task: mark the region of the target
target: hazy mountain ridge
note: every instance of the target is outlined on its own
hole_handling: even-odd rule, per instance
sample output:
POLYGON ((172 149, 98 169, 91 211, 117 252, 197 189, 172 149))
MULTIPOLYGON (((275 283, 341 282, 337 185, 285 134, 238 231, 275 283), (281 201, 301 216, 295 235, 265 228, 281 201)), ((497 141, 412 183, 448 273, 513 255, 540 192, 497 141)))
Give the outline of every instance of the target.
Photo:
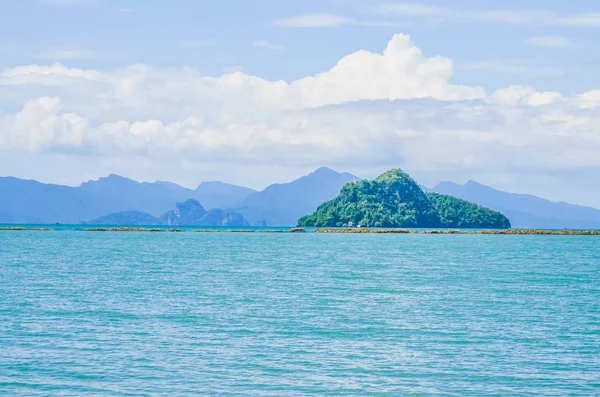
MULTIPOLYGON (((296 225, 298 219, 315 211, 320 204, 336 197, 344 185, 360 179, 348 173, 341 173, 324 167, 288 183, 273 184, 261 191, 220 182, 203 182, 194 190, 169 182, 139 182, 113 174, 75 187, 43 183, 11 177, 0 177, 0 223, 78 223, 124 212, 121 216, 136 222, 151 219, 138 214, 142 213, 157 218, 174 208, 176 204, 195 198, 208 212, 212 209, 233 210, 248 220, 251 225, 288 226, 296 225)), ((566 203, 557 203, 530 195, 508 193, 470 181, 465 186, 443 181, 432 190, 420 186, 424 192, 432 191, 457 197, 501 212, 507 216, 515 228, 571 228, 600 229, 600 210, 566 203)))
POLYGON ((156 225, 165 226, 247 226, 248 222, 239 214, 233 211, 218 209, 205 210, 203 206, 197 201, 193 199, 189 199, 184 202, 177 203, 175 210, 168 211, 158 218, 146 213, 137 211, 127 211, 110 214, 90 221, 89 224, 95 225, 134 226, 152 226, 156 225))
POLYGON ((146 226, 159 225, 160 223, 159 219, 147 213, 136 211, 120 211, 122 212, 113 213, 85 222, 94 225, 108 225, 121 226, 125 225, 130 226, 146 226))
POLYGON ((89 218, 89 214, 102 215, 109 211, 104 211, 105 206, 95 198, 94 194, 80 188, 51 184, 46 184, 31 180, 26 180, 10 177, 1 177, 0 182, 0 222, 25 223, 53 223, 57 222, 68 223, 77 223, 83 219, 89 218))
POLYGON ((307 175, 288 183, 276 184, 271 185, 262 191, 251 194, 237 206, 233 209, 245 216, 251 224, 258 225, 266 223, 270 226, 295 226, 299 218, 314 212, 319 205, 337 196, 343 186, 354 180, 360 179, 350 173, 340 173, 326 167, 322 167, 307 175))
POLYGON ((232 208, 236 206, 250 195, 257 192, 256 190, 249 188, 216 181, 211 181, 209 182, 202 182, 194 192, 194 196, 193 198, 200 202, 205 208, 209 209, 218 208, 223 209, 232 208))
POLYGON ((139 182, 114 174, 73 187, 47 184, 15 178, 0 178, 0 222, 11 223, 78 223, 93 220, 109 221, 105 217, 120 213, 124 217, 130 217, 134 222, 139 215, 140 221, 151 219, 138 214, 142 213, 158 218, 174 207, 176 203, 195 198, 206 209, 235 210, 254 224, 294 226, 300 217, 314 211, 322 202, 335 197, 343 185, 359 178, 347 173, 339 173, 328 168, 320 168, 314 172, 288 183, 274 184, 259 192, 249 188, 215 181, 201 183, 195 191, 169 182, 139 182))
POLYGON ((547 200, 531 195, 504 192, 473 181, 469 181, 463 185, 450 182, 442 182, 432 189, 437 193, 448 194, 502 212, 508 217, 515 228, 537 228, 560 229, 564 228, 579 229, 600 229, 600 210, 594 208, 547 200))
POLYGON ((78 223, 122 212, 132 211, 146 213, 156 218, 173 208, 177 202, 182 202, 189 199, 197 199, 209 209, 216 208, 220 202, 226 208, 233 206, 255 190, 248 188, 218 182, 202 183, 195 191, 170 182, 139 182, 117 175, 112 174, 96 180, 85 182, 75 187, 50 184, 10 177, 0 177, 0 223, 78 223))

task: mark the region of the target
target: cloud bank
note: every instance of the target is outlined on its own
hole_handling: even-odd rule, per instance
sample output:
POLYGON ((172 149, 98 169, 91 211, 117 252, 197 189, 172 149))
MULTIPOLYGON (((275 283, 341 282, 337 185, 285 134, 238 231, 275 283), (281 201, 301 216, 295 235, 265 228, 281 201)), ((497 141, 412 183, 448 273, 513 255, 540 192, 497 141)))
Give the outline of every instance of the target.
MULTIPOLYGON (((538 92, 533 87, 514 86, 488 93, 483 88, 453 84, 453 61, 441 56, 426 57, 406 34, 393 36, 382 52, 357 51, 344 57, 327 71, 293 81, 272 81, 239 72, 214 77, 206 76, 192 68, 163 69, 140 64, 112 71, 70 68, 62 64, 18 66, 0 72, 0 100, 6 111, 0 114, 0 167, 10 173, 74 183, 89 177, 115 172, 147 180, 170 179, 192 186, 203 179, 220 179, 259 186, 270 182, 289 179, 318 166, 327 165, 369 176, 390 167, 403 167, 424 181, 480 177, 480 181, 510 186, 522 172, 562 172, 600 168, 600 91, 592 90, 570 97, 557 92, 538 92), (72 165, 65 172, 65 162, 72 165)), ((411 12, 431 13, 435 10, 415 9, 411 12)))

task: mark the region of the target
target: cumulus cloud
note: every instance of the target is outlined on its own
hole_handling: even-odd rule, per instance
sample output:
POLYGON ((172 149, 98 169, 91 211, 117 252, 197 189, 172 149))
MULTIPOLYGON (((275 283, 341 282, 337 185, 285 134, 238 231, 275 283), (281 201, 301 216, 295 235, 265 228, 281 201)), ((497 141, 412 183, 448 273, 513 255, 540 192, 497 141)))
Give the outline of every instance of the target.
POLYGON ((355 20, 353 18, 329 14, 323 13, 316 13, 314 14, 305 14, 283 19, 276 21, 276 24, 283 27, 298 28, 330 28, 351 23, 355 20))
POLYGON ((349 101, 383 99, 393 100, 397 99, 430 98, 453 100, 481 98, 484 92, 481 88, 451 85, 448 81, 454 72, 451 59, 441 57, 425 58, 419 49, 412 43, 407 35, 400 34, 393 37, 382 54, 360 51, 345 57, 330 70, 315 76, 292 82, 291 87, 302 94, 305 99, 314 106, 349 101))
POLYGON ((310 108, 361 100, 431 98, 443 100, 461 100, 481 98, 485 95, 482 88, 454 85, 449 82, 453 72, 452 60, 442 57, 425 57, 407 35, 399 34, 391 39, 382 53, 358 51, 343 58, 330 70, 291 82, 271 81, 237 72, 217 77, 202 76, 197 70, 189 68, 162 70, 138 64, 109 74, 91 70, 71 69, 61 65, 17 67, 5 70, 0 76, 0 85, 34 84, 43 85, 62 85, 78 78, 90 81, 105 83, 103 97, 128 108, 144 107, 154 101, 184 103, 190 106, 210 103, 227 108, 246 107, 250 106, 273 109, 287 109, 310 108))
POLYGON ((497 73, 523 75, 533 77, 555 77, 564 75, 565 71, 561 68, 549 66, 542 66, 537 64, 531 60, 523 59, 491 59, 462 63, 456 68, 464 70, 480 70, 497 73))
POLYGON ((582 94, 578 96, 579 102, 579 107, 583 109, 591 109, 600 107, 600 90, 593 90, 582 94))
POLYGON ((59 114, 61 104, 59 98, 50 98, 46 97, 26 102, 19 112, 12 116, 4 117, 1 124, 4 131, 3 147, 7 149, 16 148, 26 148, 33 152, 47 149, 58 150, 73 148, 82 148, 85 139, 91 138, 85 135, 89 133, 89 122, 84 118, 72 113, 59 114))
MULTIPOLYGON (((247 172, 265 165, 313 168, 326 164, 345 169, 384 169, 400 165, 421 178, 484 175, 489 172, 511 175, 533 167, 542 170, 566 170, 581 167, 600 167, 600 160, 595 154, 600 148, 600 111, 590 111, 581 115, 574 104, 557 108, 557 102, 531 105, 535 93, 524 89, 509 104, 479 101, 473 102, 446 102, 428 99, 389 102, 377 101, 368 106, 350 103, 320 108, 289 111, 248 119, 232 115, 222 115, 217 119, 199 116, 192 116, 169 122, 151 118, 139 121, 116 120, 96 124, 81 115, 67 111, 58 98, 42 98, 26 103, 20 111, 2 120, 3 149, 20 149, 35 153, 85 153, 108 158, 140 158, 153 163, 196 164, 206 167, 235 167, 242 164, 247 172), (517 101, 528 102, 524 108, 517 101)), ((264 175, 253 177, 264 183, 271 181, 264 175)), ((188 184, 193 185, 198 179, 191 179, 188 184)))
POLYGON ((526 39, 525 42, 526 44, 534 46, 554 48, 567 48, 572 46, 572 42, 565 37, 561 36, 533 36, 526 39))
POLYGON ((145 65, 134 65, 111 72, 69 68, 60 64, 20 66, 0 72, 0 99, 17 110, 0 114, 0 164, 7 173, 22 162, 34 165, 39 158, 53 165, 57 159, 68 159, 87 176, 116 172, 144 179, 172 179, 192 185, 208 177, 259 186, 273 181, 271 169, 284 181, 323 164, 369 176, 390 167, 402 167, 424 181, 461 178, 493 180, 489 174, 504 178, 530 169, 563 170, 600 167, 600 91, 590 91, 573 97, 516 85, 487 94, 482 88, 452 84, 453 63, 449 58, 425 56, 406 35, 395 35, 382 52, 357 51, 341 59, 330 70, 290 82, 272 81, 238 72, 215 77, 206 76, 193 68, 155 68, 145 65), (178 175, 169 178, 165 170, 178 175))
POLYGON ((531 87, 519 86, 512 86, 508 88, 495 91, 491 96, 491 101, 504 105, 515 106, 525 105, 528 106, 542 106, 551 104, 560 101, 562 98, 561 93, 548 91, 546 92, 538 92, 531 87))
POLYGON ((526 11, 504 10, 496 11, 474 12, 469 15, 472 19, 489 22, 500 22, 512 24, 527 25, 552 26, 569 26, 592 27, 600 27, 600 13, 587 13, 561 14, 545 11, 526 11))
POLYGON ((542 10, 504 10, 500 9, 483 11, 464 9, 457 9, 424 5, 417 3, 387 3, 375 7, 373 11, 377 13, 409 17, 425 17, 430 18, 435 17, 435 21, 448 20, 471 23, 488 23, 493 22, 520 25, 545 26, 569 26, 592 27, 600 27, 600 13, 596 12, 582 13, 559 13, 542 10))
POLYGON ((70 80, 77 83, 77 80, 98 81, 106 81, 107 77, 104 73, 94 70, 87 70, 83 69, 69 68, 58 63, 49 66, 37 65, 21 66, 5 69, 0 75, 0 85, 28 85, 32 84, 47 85, 62 85, 66 83, 70 80))

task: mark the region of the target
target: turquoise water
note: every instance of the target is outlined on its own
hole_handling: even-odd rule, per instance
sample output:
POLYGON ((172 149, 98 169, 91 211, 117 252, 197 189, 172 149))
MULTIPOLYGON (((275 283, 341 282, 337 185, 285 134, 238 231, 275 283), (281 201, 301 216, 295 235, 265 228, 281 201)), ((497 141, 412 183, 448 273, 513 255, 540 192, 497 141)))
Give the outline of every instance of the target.
POLYGON ((274 396, 330 395, 382 396, 423 395, 600 395, 600 238, 591 236, 536 236, 214 233, 99 233, 62 230, 54 232, 0 232, 0 395, 177 395, 274 396))

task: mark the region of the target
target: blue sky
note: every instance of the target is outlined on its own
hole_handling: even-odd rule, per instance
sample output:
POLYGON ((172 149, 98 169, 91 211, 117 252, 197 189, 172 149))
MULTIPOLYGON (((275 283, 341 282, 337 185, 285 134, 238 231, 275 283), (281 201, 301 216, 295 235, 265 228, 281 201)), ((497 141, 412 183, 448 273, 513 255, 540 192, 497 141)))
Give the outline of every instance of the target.
POLYGON ((0 20, 0 31, 4 56, 0 61, 2 67, 46 61, 67 61, 71 67, 113 68, 138 62, 163 67, 189 65, 211 76, 237 69, 272 80, 293 80, 325 70, 345 55, 360 49, 379 52, 392 35, 400 32, 410 34, 427 54, 450 56, 456 64, 455 82, 496 89, 511 84, 535 83, 537 88, 577 92, 600 82, 600 55, 594 49, 600 27, 600 16, 596 15, 596 22, 561 24, 560 18, 600 13, 600 7, 593 1, 504 1, 500 7, 498 1, 433 1, 413 3, 414 9, 395 11, 393 6, 401 3, 378 1, 327 0, 298 2, 260 1, 245 2, 230 0, 216 2, 181 0, 164 1, 90 0, 24 0, 5 4, 0 20), (310 14, 325 14, 341 19, 334 28, 286 28, 280 21, 310 14), (531 16, 531 21, 510 22, 510 16, 500 20, 475 18, 468 15, 492 11, 518 13, 546 13, 558 20, 544 22, 543 17, 531 16), (531 37, 549 36, 559 40, 543 42, 527 42, 531 37), (273 43, 273 48, 253 46, 258 41, 273 43))
POLYGON ((600 34, 600 5, 592 1, 449 1, 395 2, 366 0, 276 1, 235 1, 24 0, 4 3, 0 22, 0 118, 0 174, 73 184, 113 172, 143 180, 168 179, 190 186, 213 178, 258 187, 274 182, 288 180, 324 164, 368 178, 392 166, 402 167, 429 186, 441 180, 465 181, 472 178, 500 188, 600 207, 600 190, 589 186, 587 175, 594 175, 600 167, 594 157, 600 141, 600 54, 596 42, 600 34))

